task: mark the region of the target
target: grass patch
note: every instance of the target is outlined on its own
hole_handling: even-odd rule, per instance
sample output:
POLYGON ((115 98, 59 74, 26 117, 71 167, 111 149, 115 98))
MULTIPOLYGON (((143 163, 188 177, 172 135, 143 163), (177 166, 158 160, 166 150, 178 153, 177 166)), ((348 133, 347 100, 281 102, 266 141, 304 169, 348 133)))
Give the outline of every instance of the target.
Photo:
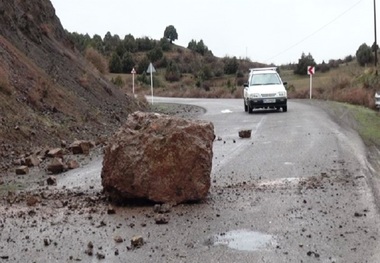
POLYGON ((359 125, 358 133, 359 131, 359 133, 366 145, 375 145, 380 148, 380 115, 379 113, 364 107, 357 107, 349 105, 351 106, 349 107, 355 108, 355 115, 354 113, 355 118, 359 125))
POLYGON ((7 196, 9 192, 15 192, 21 190, 26 189, 26 185, 22 184, 19 182, 3 182, 0 186, 0 197, 7 196))

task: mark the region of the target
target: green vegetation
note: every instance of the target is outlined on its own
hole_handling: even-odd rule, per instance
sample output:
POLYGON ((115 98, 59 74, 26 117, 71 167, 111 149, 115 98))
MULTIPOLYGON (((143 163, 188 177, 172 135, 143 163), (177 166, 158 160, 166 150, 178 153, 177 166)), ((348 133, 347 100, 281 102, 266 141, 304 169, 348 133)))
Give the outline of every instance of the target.
POLYGON ((176 40, 178 39, 178 35, 176 30, 174 26, 172 25, 171 25, 167 27, 166 28, 164 32, 164 37, 168 39, 170 42, 171 43, 176 40))

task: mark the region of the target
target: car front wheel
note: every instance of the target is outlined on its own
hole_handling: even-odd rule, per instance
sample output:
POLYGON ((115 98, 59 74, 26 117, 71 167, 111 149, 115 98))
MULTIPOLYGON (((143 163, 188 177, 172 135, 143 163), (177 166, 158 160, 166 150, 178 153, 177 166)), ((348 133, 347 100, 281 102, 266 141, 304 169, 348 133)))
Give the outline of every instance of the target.
POLYGON ((283 112, 287 112, 287 106, 283 106, 282 108, 283 112))

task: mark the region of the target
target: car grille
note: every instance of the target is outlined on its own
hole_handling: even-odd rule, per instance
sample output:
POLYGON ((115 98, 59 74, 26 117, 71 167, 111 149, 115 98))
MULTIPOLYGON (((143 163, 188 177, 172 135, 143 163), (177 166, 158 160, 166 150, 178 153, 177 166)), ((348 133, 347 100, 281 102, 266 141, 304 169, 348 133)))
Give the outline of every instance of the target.
POLYGON ((275 97, 276 95, 276 93, 271 93, 267 94, 261 94, 261 96, 266 98, 271 97, 275 97))

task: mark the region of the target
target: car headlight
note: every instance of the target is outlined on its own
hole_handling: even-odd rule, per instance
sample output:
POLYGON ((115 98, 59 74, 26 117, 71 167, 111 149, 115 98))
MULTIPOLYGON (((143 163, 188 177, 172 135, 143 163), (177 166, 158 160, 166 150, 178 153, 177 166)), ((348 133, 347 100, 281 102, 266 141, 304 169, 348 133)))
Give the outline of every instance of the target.
POLYGON ((260 94, 258 93, 253 93, 248 95, 250 96, 248 97, 253 98, 259 98, 260 96, 260 94))
POLYGON ((280 91, 282 92, 278 92, 278 95, 281 97, 286 97, 287 95, 286 91, 280 91))

